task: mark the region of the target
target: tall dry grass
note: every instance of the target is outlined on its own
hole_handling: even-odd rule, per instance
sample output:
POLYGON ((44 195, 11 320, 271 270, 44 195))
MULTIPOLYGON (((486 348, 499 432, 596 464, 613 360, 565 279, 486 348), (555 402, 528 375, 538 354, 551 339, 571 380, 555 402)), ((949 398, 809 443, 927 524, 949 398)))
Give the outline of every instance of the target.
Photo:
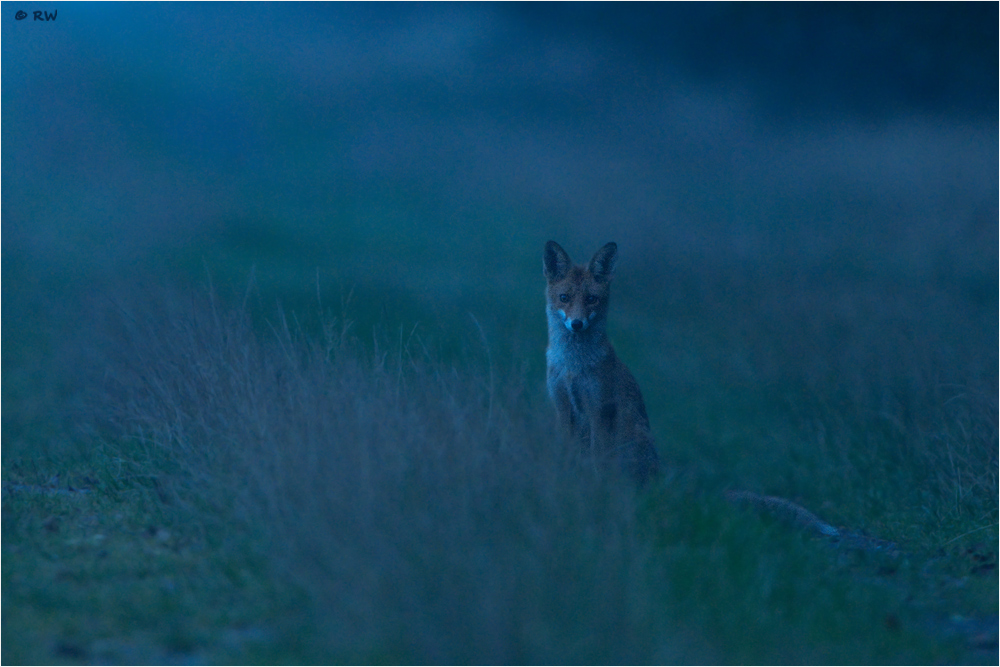
POLYGON ((334 660, 424 662, 676 662, 684 657, 661 604, 668 585, 650 542, 639 537, 636 494, 624 480, 596 468, 552 432, 548 405, 520 371, 506 372, 490 365, 487 342, 470 320, 466 359, 452 365, 433 358, 416 333, 399 332, 389 341, 379 332, 364 346, 344 320, 328 319, 322 335, 310 336, 283 316, 254 323, 246 309, 223 309, 206 300, 173 297, 144 309, 123 308, 116 349, 120 359, 108 381, 111 424, 132 453, 136 474, 153 476, 164 497, 184 507, 213 534, 249 533, 277 576, 306 588, 314 599, 310 615, 334 660))
MULTIPOLYGON (((299 326, 294 316, 262 315, 262 308, 220 306, 209 296, 144 295, 112 316, 112 337, 104 384, 105 436, 128 475, 155 486, 160 496, 222 549, 253 549, 273 579, 307 591, 311 602, 291 625, 322 637, 311 662, 487 662, 926 661, 942 648, 920 647, 915 635, 885 630, 886 613, 909 615, 908 591, 866 586, 835 570, 804 541, 725 507, 721 490, 734 486, 795 498, 828 520, 899 542, 913 553, 935 552, 965 535, 995 534, 997 449, 995 351, 982 343, 996 323, 979 304, 956 301, 954 290, 941 294, 850 279, 784 280, 756 275, 737 283, 711 284, 641 319, 621 328, 623 356, 643 360, 644 390, 664 460, 686 466, 676 477, 639 495, 620 479, 603 473, 555 433, 540 377, 531 380, 515 349, 502 364, 491 360, 492 344, 473 319, 446 322, 453 336, 443 356, 417 329, 358 331, 344 318, 322 317, 323 328, 299 326)), ((623 290, 619 323, 628 317, 629 294, 623 290)), ((906 628, 925 622, 913 615, 906 628)))

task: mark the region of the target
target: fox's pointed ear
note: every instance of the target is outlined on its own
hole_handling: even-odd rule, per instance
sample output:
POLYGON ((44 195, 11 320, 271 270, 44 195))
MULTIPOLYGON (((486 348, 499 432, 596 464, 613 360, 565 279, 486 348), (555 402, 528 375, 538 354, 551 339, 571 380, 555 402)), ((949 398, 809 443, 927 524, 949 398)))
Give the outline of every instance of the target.
POLYGON ((617 256, 617 244, 611 241, 596 252, 590 263, 589 269, 594 278, 599 281, 610 281, 613 277, 617 256))
POLYGON ((572 265, 572 263, 567 253, 554 241, 549 241, 546 243, 543 260, 543 272, 546 278, 549 282, 553 282, 563 279, 567 274, 572 265))

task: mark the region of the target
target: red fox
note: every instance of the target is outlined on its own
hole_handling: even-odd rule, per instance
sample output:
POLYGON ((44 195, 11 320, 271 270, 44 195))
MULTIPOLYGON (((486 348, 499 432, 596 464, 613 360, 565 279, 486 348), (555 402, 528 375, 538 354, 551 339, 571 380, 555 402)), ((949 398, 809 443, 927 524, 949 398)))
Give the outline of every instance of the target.
POLYGON ((606 328, 610 284, 616 263, 617 245, 612 242, 599 249, 587 267, 573 265, 567 253, 553 240, 545 245, 543 268, 547 280, 546 309, 548 323, 547 372, 547 388, 562 427, 599 458, 619 461, 627 472, 641 485, 658 472, 659 460, 650 431, 649 422, 638 383, 625 365, 620 361, 607 337, 606 328))

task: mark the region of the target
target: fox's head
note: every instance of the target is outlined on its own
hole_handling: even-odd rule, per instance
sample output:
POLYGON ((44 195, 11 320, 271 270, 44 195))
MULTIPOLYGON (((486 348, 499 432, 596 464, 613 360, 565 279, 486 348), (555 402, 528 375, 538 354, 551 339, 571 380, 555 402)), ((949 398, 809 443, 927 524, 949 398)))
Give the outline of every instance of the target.
POLYGON ((574 266, 567 253, 555 241, 549 241, 545 247, 543 262, 544 274, 547 280, 547 312, 550 319, 556 318, 571 332, 582 332, 599 322, 603 323, 607 311, 610 283, 613 276, 618 248, 614 242, 608 243, 595 253, 588 266, 574 266))

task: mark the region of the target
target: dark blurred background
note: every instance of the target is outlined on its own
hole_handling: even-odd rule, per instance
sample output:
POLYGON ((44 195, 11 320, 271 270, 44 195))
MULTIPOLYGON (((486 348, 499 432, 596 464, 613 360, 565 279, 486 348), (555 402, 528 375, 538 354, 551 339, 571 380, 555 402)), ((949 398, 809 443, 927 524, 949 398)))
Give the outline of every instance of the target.
POLYGON ((438 295, 442 301, 473 289, 499 289, 503 265, 512 271, 511 299, 524 290, 519 280, 537 280, 539 250, 549 235, 562 241, 576 260, 610 238, 618 241, 630 266, 655 274, 658 266, 835 266, 848 271, 889 271, 916 278, 946 274, 979 300, 995 304, 997 283, 997 7, 996 3, 386 4, 8 3, 2 12, 2 218, 4 319, 16 332, 31 327, 17 320, 57 293, 146 271, 169 281, 211 270, 243 280, 253 265, 266 281, 307 286, 321 280, 438 295))

